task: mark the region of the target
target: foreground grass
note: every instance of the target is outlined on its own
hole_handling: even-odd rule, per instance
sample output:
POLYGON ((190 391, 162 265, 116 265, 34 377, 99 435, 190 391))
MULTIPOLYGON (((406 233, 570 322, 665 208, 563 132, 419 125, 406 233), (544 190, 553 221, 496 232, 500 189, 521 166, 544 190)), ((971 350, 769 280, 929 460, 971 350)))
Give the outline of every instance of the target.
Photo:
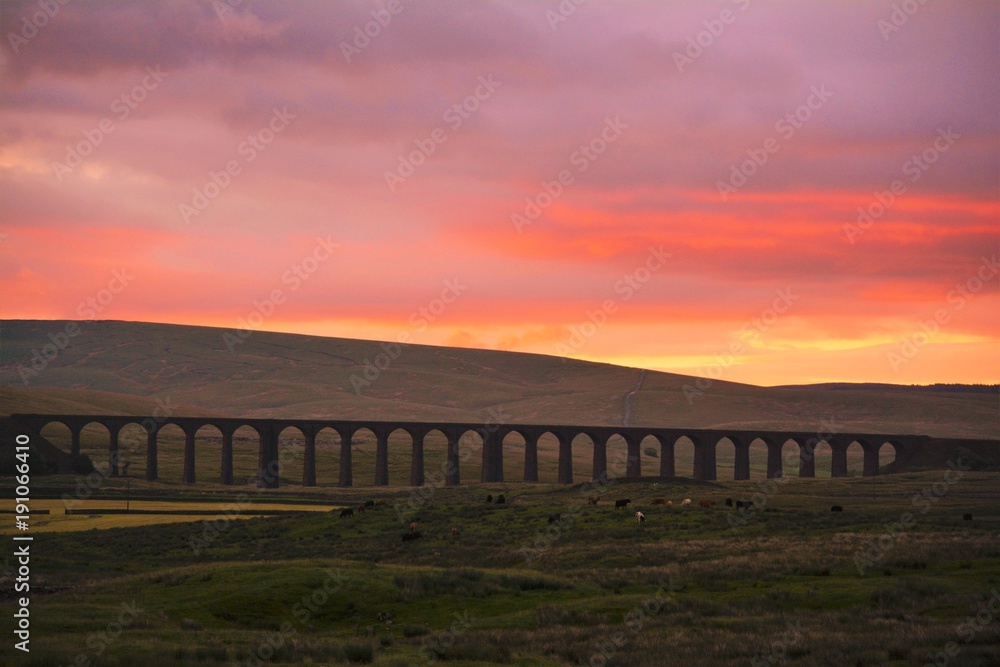
MULTIPOLYGON (((490 485, 396 493, 386 506, 348 519, 329 512, 197 524, 148 526, 41 535, 34 544, 32 613, 32 664, 68 665, 81 654, 96 664, 327 664, 351 661, 385 665, 427 664, 433 659, 458 664, 578 665, 582 664, 661 665, 669 664, 924 665, 954 642, 948 665, 988 665, 1000 662, 1000 624, 987 606, 993 591, 1000 589, 1000 474, 968 472, 956 480, 939 471, 879 478, 873 501, 871 480, 797 480, 716 484, 615 482, 602 490, 599 506, 585 503, 592 489, 525 485, 490 485), (756 511, 739 515, 723 506, 725 497, 756 499, 756 511), (907 511, 915 518, 898 539, 882 537, 907 511), (717 501, 712 508, 675 506, 685 497, 717 501), (423 538, 405 543, 400 539, 414 520, 423 538), (485 504, 485 494, 507 494, 507 505, 485 504), (628 513, 612 509, 614 498, 632 498, 628 513), (637 526, 632 510, 644 511, 648 525, 637 526), (987 622, 962 626, 983 609, 987 622), (674 500, 674 508, 651 504, 658 497, 674 500), (844 513, 830 513, 833 503, 844 506, 844 513)), ((359 503, 372 489, 340 490, 344 502, 359 503)), ((0 656, 6 664, 30 664, 4 645, 0 656)))

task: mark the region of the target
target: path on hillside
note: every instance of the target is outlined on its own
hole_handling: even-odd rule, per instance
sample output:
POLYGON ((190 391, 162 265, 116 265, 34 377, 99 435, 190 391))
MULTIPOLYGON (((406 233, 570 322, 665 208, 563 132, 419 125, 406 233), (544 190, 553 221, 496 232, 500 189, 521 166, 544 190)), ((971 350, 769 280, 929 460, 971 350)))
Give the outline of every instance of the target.
POLYGON ((624 405, 623 426, 628 428, 631 415, 631 399, 638 393, 642 386, 646 371, 642 368, 639 372, 639 376, 635 387, 624 396, 624 405))

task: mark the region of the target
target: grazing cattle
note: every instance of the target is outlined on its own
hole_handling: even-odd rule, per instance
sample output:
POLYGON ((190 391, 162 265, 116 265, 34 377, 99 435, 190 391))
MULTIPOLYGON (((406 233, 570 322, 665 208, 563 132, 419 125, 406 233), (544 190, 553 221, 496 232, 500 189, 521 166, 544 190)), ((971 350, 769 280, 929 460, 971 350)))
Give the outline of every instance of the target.
POLYGON ((492 494, 488 494, 486 498, 486 502, 489 503, 493 503, 493 498, 492 494))
POLYGON ((375 506, 375 501, 373 500, 367 500, 363 503, 366 508, 375 506))
POLYGON ((417 532, 412 532, 410 533, 406 533, 401 536, 403 542, 407 542, 422 538, 421 533, 417 532))
POLYGON ((666 504, 668 508, 669 507, 672 507, 673 503, 672 504, 672 500, 668 500, 666 504))
POLYGON ((653 499, 651 504, 654 505, 666 505, 668 501, 664 498, 656 498, 654 499, 653 499))
POLYGON ((349 508, 344 508, 340 513, 340 518, 349 517, 353 517, 354 513, 353 509, 349 508))
POLYGON ((597 505, 600 499, 600 496, 591 496, 589 497, 588 498, 588 504, 595 505, 597 505))
POLYGON ((635 514, 638 524, 643 525, 646 523, 646 519, 644 514, 641 512, 636 512, 635 514))
POLYGON ((752 501, 748 501, 736 500, 736 509, 749 509, 754 507, 754 503, 752 501))
POLYGON ((393 621, 394 615, 389 612, 381 612, 377 614, 378 621, 389 624, 393 621))
POLYGON ((457 527, 453 527, 452 529, 451 527, 451 532, 452 536, 458 536, 460 535, 460 531, 457 527))
POLYGON ((366 507, 363 503, 356 508, 357 513, 364 513, 366 509, 366 507))
POLYGON ((615 501, 615 509, 626 509, 628 504, 631 503, 631 499, 620 499, 615 501))
POLYGON ((704 500, 699 500, 699 506, 703 508, 710 508, 715 506, 716 502, 712 500, 708 500, 702 499, 704 500))
POLYGON ((843 512, 843 507, 839 505, 835 505, 831 507, 830 511, 833 512, 843 512))
POLYGON ((504 495, 502 494, 497 497, 496 504, 505 504, 506 500, 504 495))
POLYGON ((561 518, 561 514, 553 514, 548 516, 548 523, 551 524, 558 522, 561 518))
POLYGON ((962 518, 966 521, 971 521, 974 519, 973 518, 971 513, 965 513, 962 518))
POLYGON ((683 506, 687 506, 691 505, 692 501, 690 498, 686 498, 688 499, 684 499, 681 504, 683 506))
POLYGON ((409 531, 412 533, 416 533, 417 531, 418 526, 417 522, 412 522, 409 526, 409 531))
POLYGON ((733 499, 731 498, 726 498, 725 502, 725 506, 728 507, 733 507, 733 499))

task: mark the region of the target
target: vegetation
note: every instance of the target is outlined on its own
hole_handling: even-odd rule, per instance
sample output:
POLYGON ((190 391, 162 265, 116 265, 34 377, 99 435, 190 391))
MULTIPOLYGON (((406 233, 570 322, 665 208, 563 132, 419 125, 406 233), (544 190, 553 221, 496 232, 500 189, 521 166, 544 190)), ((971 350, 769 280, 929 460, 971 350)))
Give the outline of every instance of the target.
MULTIPOLYGON (((712 484, 678 481, 613 482, 604 488, 485 484, 457 488, 297 490, 259 492, 289 505, 317 502, 319 495, 349 506, 384 497, 388 503, 342 520, 335 511, 219 522, 213 534, 203 529, 214 521, 44 534, 33 550, 33 664, 69 664, 79 653, 111 665, 314 664, 409 664, 630 665, 696 664, 923 665, 951 645, 958 653, 948 665, 988 665, 1000 660, 1000 619, 967 625, 1000 589, 1000 509, 997 473, 936 471, 865 479, 755 481, 712 484), (755 509, 740 514, 724 505, 725 498, 755 500, 755 509), (617 497, 633 499, 628 513, 612 509, 617 497), (505 493, 507 505, 486 504, 485 495, 505 493), (423 537, 403 543, 412 521, 423 537), (191 536, 211 537, 195 552, 191 536), (633 509, 646 513, 646 526, 636 524, 633 509), (675 501, 672 507, 651 504, 659 496, 675 501), (587 495, 601 494, 598 506, 586 504, 587 495), (690 497, 695 506, 680 509, 678 501, 690 497), (697 507, 699 499, 716 501, 712 508, 697 507), (916 518, 900 527, 907 511, 916 518)), ((205 503, 215 490, 200 486, 173 495, 205 503)), ((93 501, 108 505, 121 496, 109 481, 93 501)), ((237 496, 214 498, 221 517, 237 496)), ((23 657, 4 654, 5 664, 29 664, 23 657)))

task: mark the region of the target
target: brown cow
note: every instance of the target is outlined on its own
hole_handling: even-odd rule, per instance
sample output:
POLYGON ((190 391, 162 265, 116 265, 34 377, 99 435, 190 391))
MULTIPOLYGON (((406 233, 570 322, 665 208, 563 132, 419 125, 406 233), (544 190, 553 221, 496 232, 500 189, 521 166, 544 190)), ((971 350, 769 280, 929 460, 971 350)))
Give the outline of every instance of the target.
POLYGON ((409 531, 412 533, 416 533, 417 531, 418 526, 417 522, 412 522, 409 526, 409 531))
POLYGON ((589 497, 588 498, 588 504, 593 505, 597 505, 600 499, 600 496, 591 496, 589 497))

